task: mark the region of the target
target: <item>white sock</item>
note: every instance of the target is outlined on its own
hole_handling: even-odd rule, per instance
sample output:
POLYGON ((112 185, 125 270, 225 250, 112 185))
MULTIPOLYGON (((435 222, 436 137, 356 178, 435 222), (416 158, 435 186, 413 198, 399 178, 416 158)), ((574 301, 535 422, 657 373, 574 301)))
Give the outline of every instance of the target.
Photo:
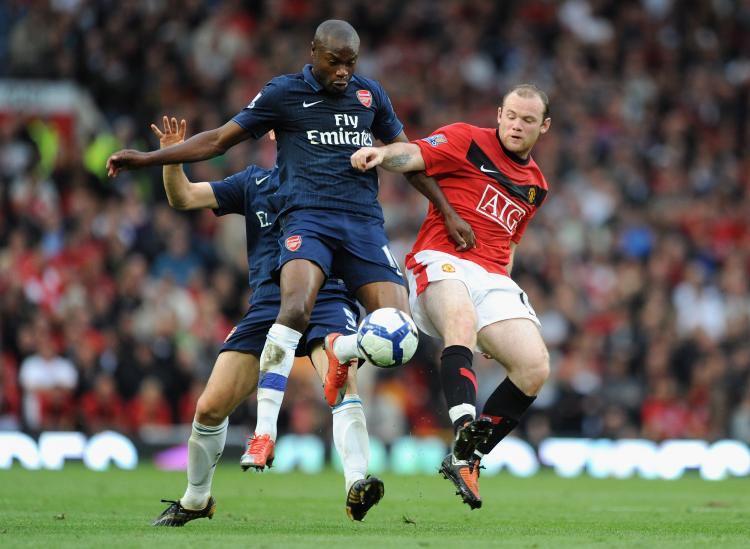
POLYGON ((345 488, 347 494, 352 484, 358 480, 365 478, 369 461, 369 440, 365 417, 359 396, 355 394, 347 394, 339 405, 333 408, 333 438, 336 449, 342 461, 345 478, 345 488))
POLYGON ((302 334, 290 328, 280 324, 273 324, 268 333, 265 345, 260 357, 260 374, 257 395, 257 422, 255 430, 255 434, 269 434, 272 440, 276 440, 278 415, 282 403, 288 377, 294 362, 295 350, 302 334))
POLYGON ((476 418, 476 410, 475 406, 467 403, 463 403, 452 407, 449 410, 449 416, 452 423, 454 423, 463 416, 467 415, 471 416, 472 420, 476 418))
POLYGON ((216 465, 223 452, 227 434, 228 417, 218 426, 206 426, 194 421, 192 425, 192 432, 188 442, 188 465, 187 469, 188 485, 185 493, 179 502, 186 508, 194 510, 203 509, 206 505, 211 492, 212 480, 216 465))
POLYGON ((334 341, 333 348, 333 352, 340 362, 344 363, 355 358, 366 358, 361 355, 357 343, 357 333, 353 334, 340 336, 334 341))

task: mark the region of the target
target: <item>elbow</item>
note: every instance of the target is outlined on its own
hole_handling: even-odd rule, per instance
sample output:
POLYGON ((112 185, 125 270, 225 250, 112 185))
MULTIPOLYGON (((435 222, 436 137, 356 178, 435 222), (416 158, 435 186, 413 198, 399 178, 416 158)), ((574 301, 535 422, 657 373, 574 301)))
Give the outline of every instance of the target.
POLYGON ((222 155, 228 150, 229 146, 218 140, 214 142, 212 149, 212 157, 214 157, 222 155))
POLYGON ((168 202, 171 207, 176 210, 182 211, 190 209, 188 202, 185 198, 181 197, 168 196, 168 202))

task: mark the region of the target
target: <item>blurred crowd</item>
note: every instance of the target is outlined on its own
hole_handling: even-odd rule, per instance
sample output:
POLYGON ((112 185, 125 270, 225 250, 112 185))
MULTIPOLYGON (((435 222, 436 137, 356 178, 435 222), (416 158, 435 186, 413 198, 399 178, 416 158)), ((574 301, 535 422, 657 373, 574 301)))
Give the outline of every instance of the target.
MULTIPOLYGON (((347 19, 359 31, 362 41, 358 72, 382 81, 410 137, 419 138, 454 120, 492 127, 502 92, 518 82, 534 82, 550 94, 552 128, 532 153, 548 179, 551 194, 520 244, 513 274, 536 308, 551 355, 552 375, 518 432, 533 444, 550 435, 620 438, 734 438, 750 440, 750 1, 708 0, 690 3, 690 10, 673 0, 363 1, 57 0, 42 2, 11 0, 0 3, 0 78, 74 82, 91 95, 103 121, 67 136, 53 123, 28 113, 5 113, 0 124, 0 428, 114 430, 136 434, 143 426, 188 423, 224 337, 245 310, 249 295, 242 219, 217 219, 209 212, 179 213, 168 208, 157 169, 128 173, 108 181, 103 166, 108 153, 121 147, 156 148, 147 127, 165 113, 187 118, 189 133, 217 127, 239 111, 273 75, 299 71, 309 58, 309 42, 318 23, 327 18, 347 19)), ((365 406, 371 432, 387 442, 405 434, 447 434, 449 423, 436 372, 439 344, 425 337, 414 362, 397 370, 363 369, 365 406)), ((382 173, 380 195, 395 256, 402 259, 415 238, 426 202, 398 176, 382 173)), ((280 432, 329 434, 328 412, 310 368, 301 362, 287 392, 280 432)), ((221 158, 188 167, 192 180, 217 180, 250 164, 273 165, 275 146, 267 141, 242 143, 221 158)), ((505 376, 498 364, 476 355, 481 402, 505 376)), ((255 424, 253 399, 234 413, 232 423, 255 424)))

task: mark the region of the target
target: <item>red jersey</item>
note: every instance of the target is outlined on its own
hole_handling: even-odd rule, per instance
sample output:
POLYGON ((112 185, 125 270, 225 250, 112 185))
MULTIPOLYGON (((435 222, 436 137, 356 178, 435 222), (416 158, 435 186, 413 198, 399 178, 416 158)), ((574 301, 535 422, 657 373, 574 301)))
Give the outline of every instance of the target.
POLYGON ((519 243, 529 221, 543 202, 547 194, 548 186, 539 168, 530 156, 527 161, 512 158, 503 149, 496 129, 478 127, 462 123, 456 123, 436 130, 431 136, 412 142, 419 146, 426 166, 426 174, 435 178, 449 202, 460 216, 472 226, 476 237, 476 247, 464 252, 457 252, 445 228, 443 217, 431 204, 411 252, 407 256, 407 265, 413 263, 412 256, 422 250, 442 251, 476 263, 489 272, 507 275, 506 267, 510 258, 510 242, 519 243))

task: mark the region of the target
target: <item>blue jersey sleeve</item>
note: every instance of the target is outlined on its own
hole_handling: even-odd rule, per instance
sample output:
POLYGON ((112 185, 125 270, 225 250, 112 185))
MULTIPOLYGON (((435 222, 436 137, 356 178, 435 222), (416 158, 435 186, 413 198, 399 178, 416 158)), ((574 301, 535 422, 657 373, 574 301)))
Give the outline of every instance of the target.
POLYGON ((213 210, 215 215, 220 216, 232 213, 241 214, 245 214, 245 180, 238 175, 240 174, 235 174, 226 178, 222 181, 210 182, 211 186, 219 207, 213 210))
POLYGON ((240 125, 252 138, 259 139, 272 129, 279 119, 279 106, 284 93, 283 87, 278 84, 275 79, 270 81, 252 101, 245 108, 231 119, 240 125))
POLYGON ((390 100, 386 92, 379 84, 375 83, 372 91, 375 96, 377 108, 372 127, 372 132, 375 137, 385 143, 389 143, 403 131, 403 125, 396 115, 390 100))

